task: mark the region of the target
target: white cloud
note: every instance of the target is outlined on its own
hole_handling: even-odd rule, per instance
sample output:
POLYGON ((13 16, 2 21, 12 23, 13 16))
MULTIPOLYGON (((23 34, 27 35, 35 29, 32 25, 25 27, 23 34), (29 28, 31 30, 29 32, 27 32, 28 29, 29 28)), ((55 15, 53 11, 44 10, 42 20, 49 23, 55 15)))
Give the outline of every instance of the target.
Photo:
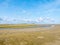
POLYGON ((41 17, 40 17, 35 20, 35 21, 39 23, 39 22, 43 22, 45 20, 41 17))
POLYGON ((34 20, 30 19, 23 19, 23 21, 28 22, 32 22, 34 20))
POLYGON ((44 20, 41 16, 38 20, 40 21, 40 22, 44 20))
POLYGON ((54 23, 55 21, 55 19, 53 18, 47 17, 45 18, 47 22, 48 21, 50 23, 54 23))
POLYGON ((32 22, 37 23, 44 23, 45 22, 50 23, 54 23, 55 22, 54 18, 46 17, 39 17, 41 18, 37 18, 33 20, 34 19, 23 19, 23 21, 27 22, 30 23, 28 22, 34 23, 32 22))
POLYGON ((4 16, 6 17, 1 17, 2 21, 1 19, 2 22, 0 23, 5 23, 9 24, 14 23, 41 23, 48 22, 46 23, 50 22, 48 23, 54 23, 55 21, 55 19, 54 18, 46 17, 40 17, 35 19, 23 18, 22 19, 10 17, 4 16))
POLYGON ((55 19, 50 17, 39 17, 41 18, 37 18, 36 20, 33 20, 38 23, 41 23, 39 22, 44 23, 46 23, 44 22, 49 23, 54 23, 55 21, 55 19))

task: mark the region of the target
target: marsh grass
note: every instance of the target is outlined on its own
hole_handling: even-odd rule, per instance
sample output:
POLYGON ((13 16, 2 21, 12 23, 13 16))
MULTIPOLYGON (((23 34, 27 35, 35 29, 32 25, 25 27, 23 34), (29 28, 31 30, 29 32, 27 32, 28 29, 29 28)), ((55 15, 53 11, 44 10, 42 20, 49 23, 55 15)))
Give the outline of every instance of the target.
POLYGON ((8 25, 10 24, 7 25, 7 24, 2 25, 4 24, 0 24, 0 28, 25 28, 37 26, 34 24, 19 24, 13 25, 15 24, 11 25, 13 24, 8 25))
POLYGON ((4 33, 4 35, 0 35, 0 45, 44 45, 46 43, 50 42, 54 42, 56 40, 56 36, 54 35, 49 34, 51 33, 47 33, 43 32, 45 33, 37 32, 19 32, 21 33, 13 34, 15 33, 5 35, 4 33))
MULTIPOLYGON (((26 31, 13 30, 0 30, 0 45, 46 45, 46 43, 53 43, 54 42, 59 40, 60 42, 60 27, 58 26, 56 26, 56 27, 50 30, 46 29, 48 30, 40 31, 33 31, 29 32, 25 30, 26 31)), ((0 25, 0 28, 24 28, 30 26, 36 26, 34 25, 12 25, 14 26, 10 25, 0 25)), ((40 28, 39 28, 40 30, 42 29, 40 28)), ((28 30, 30 30, 29 28, 28 30)), ((33 29, 33 28, 32 27, 32 29, 33 29)), ((34 29, 35 29, 35 28, 34 27, 34 29)), ((48 45, 49 45, 50 44, 48 44, 48 45)), ((60 44, 59 43, 59 45, 60 45, 60 44)))

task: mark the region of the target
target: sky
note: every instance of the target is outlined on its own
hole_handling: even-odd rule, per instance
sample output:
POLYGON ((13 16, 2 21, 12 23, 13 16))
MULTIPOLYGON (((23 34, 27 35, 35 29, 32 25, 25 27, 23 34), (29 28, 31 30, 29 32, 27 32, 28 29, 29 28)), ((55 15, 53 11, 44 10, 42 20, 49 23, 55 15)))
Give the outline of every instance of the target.
POLYGON ((60 24, 60 0, 0 0, 0 24, 17 24, 26 23, 30 23, 43 24, 60 24))

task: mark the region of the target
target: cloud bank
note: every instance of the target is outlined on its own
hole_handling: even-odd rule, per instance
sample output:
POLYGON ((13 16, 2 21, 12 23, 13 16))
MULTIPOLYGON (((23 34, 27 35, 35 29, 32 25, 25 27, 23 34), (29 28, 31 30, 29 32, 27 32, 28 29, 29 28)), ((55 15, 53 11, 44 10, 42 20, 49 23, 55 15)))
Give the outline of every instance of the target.
POLYGON ((25 18, 21 19, 17 18, 19 19, 15 18, 4 17, 0 17, 0 24, 4 24, 2 23, 7 24, 15 24, 24 23, 28 23, 33 24, 31 23, 40 24, 44 24, 46 22, 48 25, 49 23, 49 22, 53 24, 55 21, 53 18, 47 17, 41 17, 34 19, 29 19, 25 18))
POLYGON ((5 24, 10 23, 8 24, 12 23, 10 24, 15 23, 47 23, 45 24, 50 23, 60 23, 59 19, 60 21, 60 0, 0 0, 0 16, 2 16, 0 19, 0 23, 7 23, 5 24), (18 16, 19 17, 21 16, 23 18, 15 18, 16 17, 18 16), (2 17, 5 16, 7 17, 2 17), (11 17, 8 17, 9 16, 11 17), (27 18, 24 18, 25 17, 27 18), (13 17, 14 17, 14 18, 13 18, 13 17))

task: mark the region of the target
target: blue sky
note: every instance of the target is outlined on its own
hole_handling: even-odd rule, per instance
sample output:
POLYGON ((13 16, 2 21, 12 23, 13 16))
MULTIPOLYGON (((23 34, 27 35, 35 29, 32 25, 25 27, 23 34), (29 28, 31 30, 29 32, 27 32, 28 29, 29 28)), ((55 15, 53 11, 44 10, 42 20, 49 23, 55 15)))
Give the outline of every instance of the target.
POLYGON ((60 0, 0 0, 0 24, 13 24, 26 23, 34 23, 47 24, 60 24, 60 0))

